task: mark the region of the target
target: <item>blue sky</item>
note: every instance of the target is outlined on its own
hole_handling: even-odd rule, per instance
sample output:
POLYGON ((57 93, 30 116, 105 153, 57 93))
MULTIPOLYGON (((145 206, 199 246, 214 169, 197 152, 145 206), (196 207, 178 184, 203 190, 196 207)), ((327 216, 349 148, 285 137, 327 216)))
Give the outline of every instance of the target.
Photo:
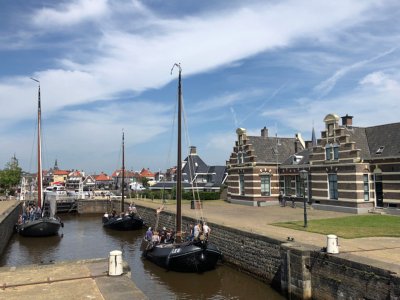
POLYGON ((270 135, 292 137, 299 131, 306 140, 310 139, 313 123, 318 136, 324 125, 322 119, 329 113, 354 115, 354 126, 367 126, 399 122, 400 102, 400 4, 397 0, 281 1, 172 1, 152 0, 148 1, 108 0, 38 1, 1 1, 0 20, 0 167, 15 153, 25 171, 34 171, 34 141, 37 98, 37 84, 28 78, 35 77, 41 81, 42 94, 45 168, 52 167, 56 158, 61 169, 79 169, 91 173, 110 172, 119 167, 121 131, 126 131, 126 167, 135 170, 149 168, 154 171, 175 165, 175 143, 172 128, 176 98, 177 72, 169 73, 174 62, 182 63, 183 89, 189 141, 184 146, 196 145, 200 156, 210 165, 223 165, 229 157, 236 138, 235 131, 238 127, 246 128, 250 135, 259 135, 262 127, 267 126, 270 135))

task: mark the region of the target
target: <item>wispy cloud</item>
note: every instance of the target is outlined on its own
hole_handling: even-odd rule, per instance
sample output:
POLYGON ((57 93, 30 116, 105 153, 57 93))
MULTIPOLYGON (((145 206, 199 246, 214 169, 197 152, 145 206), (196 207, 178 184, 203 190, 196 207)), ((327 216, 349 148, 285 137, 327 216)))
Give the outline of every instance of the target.
POLYGON ((325 80, 319 84, 313 90, 318 93, 318 98, 324 97, 329 94, 336 84, 338 80, 339 80, 350 72, 355 70, 361 68, 366 65, 382 58, 392 53, 397 50, 397 48, 393 48, 389 50, 381 53, 371 58, 365 60, 359 61, 350 65, 343 67, 335 72, 331 77, 325 80))
POLYGON ((43 8, 39 10, 33 15, 32 20, 34 25, 41 27, 46 27, 50 30, 54 30, 54 26, 67 26, 76 25, 89 20, 93 20, 103 16, 107 13, 108 9, 107 0, 75 0, 65 4, 61 4, 56 8, 43 8))

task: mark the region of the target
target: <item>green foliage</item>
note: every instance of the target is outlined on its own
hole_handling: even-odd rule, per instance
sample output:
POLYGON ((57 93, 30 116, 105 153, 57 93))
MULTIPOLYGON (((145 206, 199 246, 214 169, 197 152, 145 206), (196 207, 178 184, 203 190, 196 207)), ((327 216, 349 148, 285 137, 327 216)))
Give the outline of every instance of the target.
POLYGON ((15 194, 14 193, 17 188, 17 187, 21 180, 22 169, 18 166, 18 161, 15 156, 11 158, 11 160, 6 164, 5 169, 4 169, 0 171, 0 188, 4 190, 9 190, 11 194, 15 194))
MULTIPOLYGON (((175 200, 176 198, 176 188, 173 188, 172 191, 162 190, 143 190, 142 195, 149 199, 154 199, 175 200)), ((198 193, 196 191, 195 196, 196 200, 219 200, 220 198, 220 193, 218 192, 204 192, 202 191, 198 193), (196 198, 200 197, 200 199, 196 198)), ((190 191, 186 191, 182 193, 182 199, 185 200, 193 200, 193 193, 190 191)))
POLYGON ((309 220, 307 230, 303 226, 303 221, 279 223, 273 224, 273 225, 299 230, 305 230, 309 232, 314 232, 322 234, 334 234, 343 238, 348 238, 375 237, 380 236, 385 237, 400 237, 400 217, 396 216, 382 215, 361 215, 359 216, 355 216, 317 220, 309 220))
POLYGON ((216 200, 220 199, 220 192, 209 192, 201 191, 197 193, 196 191, 194 194, 196 199, 193 199, 193 194, 190 190, 189 192, 185 192, 182 194, 182 198, 186 200, 216 200))
POLYGON ((145 177, 142 177, 141 180, 142 186, 146 188, 149 187, 148 180, 149 182, 149 179, 145 177))

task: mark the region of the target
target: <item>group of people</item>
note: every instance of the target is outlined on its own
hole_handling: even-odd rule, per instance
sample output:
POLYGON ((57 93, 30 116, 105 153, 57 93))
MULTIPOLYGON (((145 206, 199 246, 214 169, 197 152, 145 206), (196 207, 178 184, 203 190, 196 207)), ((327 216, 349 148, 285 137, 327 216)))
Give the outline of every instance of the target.
POLYGON ((129 207, 128 206, 128 211, 124 212, 121 212, 119 216, 114 208, 111 213, 110 215, 107 211, 103 216, 103 217, 109 219, 107 218, 112 218, 121 217, 121 218, 125 216, 133 215, 137 214, 137 210, 134 203, 131 203, 129 207))
MULTIPOLYGON (((190 224, 185 232, 186 236, 185 241, 203 241, 208 239, 211 232, 211 229, 206 222, 201 222, 194 224, 190 224)), ((175 232, 172 230, 165 227, 160 231, 151 229, 153 227, 149 227, 145 235, 145 239, 155 244, 164 243, 173 243, 175 239, 175 232)))
POLYGON ((153 231, 151 227, 149 227, 146 233, 145 238, 147 241, 151 241, 153 244, 168 243, 173 243, 175 238, 175 232, 172 230, 165 227, 163 227, 161 231, 154 230, 153 231))
POLYGON ((22 215, 19 215, 18 224, 23 224, 27 222, 28 221, 33 221, 38 219, 42 217, 42 209, 34 204, 30 204, 23 209, 23 211, 22 215))
POLYGON ((188 231, 189 234, 186 239, 188 241, 207 240, 211 232, 211 228, 208 226, 206 222, 200 221, 199 223, 192 225, 194 224, 190 224, 188 231))

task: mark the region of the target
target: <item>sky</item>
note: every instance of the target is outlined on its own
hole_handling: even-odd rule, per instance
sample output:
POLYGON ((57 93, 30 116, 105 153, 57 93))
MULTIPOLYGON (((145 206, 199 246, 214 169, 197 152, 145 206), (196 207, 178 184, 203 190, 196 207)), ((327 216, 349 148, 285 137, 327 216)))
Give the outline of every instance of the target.
POLYGON ((31 77, 39 79, 41 88, 44 168, 51 168, 57 158, 59 168, 68 170, 77 169, 88 173, 111 172, 121 167, 121 135, 125 133, 125 166, 133 171, 148 168, 155 172, 176 165, 176 137, 177 69, 171 70, 174 63, 181 63, 183 95, 185 111, 185 136, 183 158, 191 145, 196 146, 198 154, 209 165, 225 165, 235 144, 237 128, 245 128, 249 135, 259 135, 264 126, 268 128, 270 136, 293 137, 299 132, 308 141, 314 126, 318 138, 324 127, 323 118, 330 113, 354 116, 353 125, 363 127, 400 122, 400 2, 396 0, 345 0, 331 1, 309 0, 218 1, 170 0, 85 0, 51 1, 16 0, 0 2, 0 169, 15 155, 24 171, 35 172, 37 100, 38 85, 31 77))

